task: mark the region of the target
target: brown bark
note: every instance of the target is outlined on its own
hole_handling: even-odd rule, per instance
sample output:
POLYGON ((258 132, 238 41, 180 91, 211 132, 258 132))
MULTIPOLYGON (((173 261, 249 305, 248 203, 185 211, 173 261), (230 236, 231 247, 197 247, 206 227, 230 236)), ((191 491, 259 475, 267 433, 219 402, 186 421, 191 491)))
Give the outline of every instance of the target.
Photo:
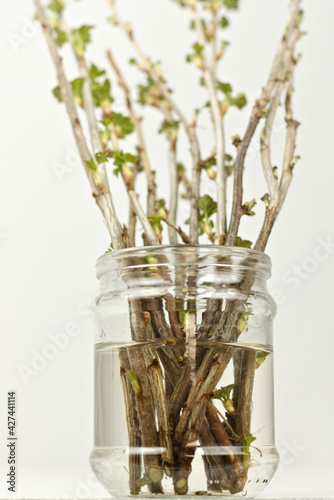
POLYGON ((123 349, 119 351, 120 369, 120 374, 123 392, 125 408, 129 445, 129 482, 130 494, 137 495, 140 491, 140 487, 138 483, 141 477, 142 466, 141 455, 141 438, 140 427, 137 410, 136 398, 126 371, 130 369, 130 365, 126 351, 123 349))

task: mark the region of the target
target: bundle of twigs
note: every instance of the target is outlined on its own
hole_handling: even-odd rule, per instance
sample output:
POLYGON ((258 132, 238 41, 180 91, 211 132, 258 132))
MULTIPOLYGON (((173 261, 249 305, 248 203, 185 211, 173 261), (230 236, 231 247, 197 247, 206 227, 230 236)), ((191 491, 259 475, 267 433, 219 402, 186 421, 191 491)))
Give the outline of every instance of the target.
MULTIPOLYGON (((233 95, 231 86, 218 80, 218 64, 223 56, 226 43, 219 43, 219 30, 224 29, 229 22, 225 14, 238 8, 238 0, 175 0, 183 7, 189 9, 197 39, 187 60, 194 63, 201 73, 201 83, 206 87, 209 101, 207 105, 213 125, 214 147, 209 156, 203 158, 198 137, 197 119, 200 110, 189 120, 175 101, 162 72, 160 64, 152 62, 140 45, 130 24, 123 21, 117 12, 115 0, 107 0, 112 10, 111 23, 124 31, 138 58, 131 61, 146 78, 145 84, 139 86, 139 103, 155 107, 163 116, 161 130, 167 136, 170 179, 170 196, 168 204, 159 199, 154 170, 151 165, 142 125, 131 91, 111 51, 107 50, 107 57, 117 81, 124 92, 127 114, 117 113, 113 110, 109 79, 105 78, 105 72, 87 61, 87 45, 90 41, 90 25, 70 30, 65 21, 63 0, 52 0, 46 9, 39 0, 34 0, 57 74, 58 84, 53 94, 64 103, 69 116, 78 150, 96 202, 102 212, 114 249, 118 250, 136 246, 136 222, 141 223, 144 245, 159 246, 162 242, 162 227, 167 224, 170 244, 198 244, 200 234, 206 233, 214 245, 247 246, 251 244, 237 236, 242 215, 253 215, 255 200, 243 202, 243 177, 246 154, 259 124, 263 126, 260 138, 262 166, 268 190, 262 199, 265 205, 265 217, 254 249, 264 252, 271 231, 285 199, 297 159, 295 145, 298 122, 294 119, 292 109, 293 80, 296 63, 295 46, 301 35, 301 0, 291 0, 286 25, 274 57, 268 79, 252 109, 244 137, 234 136, 235 160, 226 154, 224 127, 225 116, 231 106, 242 108, 246 101, 244 94, 233 95), (129 201, 129 220, 127 225, 121 224, 117 216, 109 184, 108 160, 113 160, 116 175, 121 174, 129 201), (282 165, 280 169, 272 165, 271 152, 273 124, 282 99, 285 107, 286 135, 282 165), (81 76, 70 83, 66 75, 60 51, 64 43, 71 44, 81 76), (189 172, 179 163, 177 146, 182 128, 189 143, 192 164, 189 172), (185 188, 184 196, 189 202, 189 231, 179 226, 177 217, 180 185, 185 188), (216 184, 216 201, 207 195, 201 196, 201 177, 205 171, 216 184), (145 211, 136 190, 136 181, 141 172, 146 176, 147 206, 145 211), (226 188, 228 175, 233 175, 233 196, 229 224, 226 209, 226 188), (137 136, 137 148, 135 154, 123 151, 123 139, 133 131, 137 136), (79 107, 84 111, 91 139, 85 136, 79 107)), ((210 398, 233 355, 232 348, 213 348, 205 353, 199 349, 197 354, 195 380, 190 380, 190 360, 184 347, 178 347, 175 351, 161 348, 155 353, 150 348, 138 346, 120 350, 121 378, 124 392, 130 449, 161 447, 164 451, 159 455, 144 455, 143 471, 140 453, 130 453, 130 492, 137 493, 143 484, 147 484, 152 493, 162 493, 161 479, 164 472, 173 477, 175 493, 182 494, 187 492, 192 459, 189 447, 197 441, 205 446, 239 446, 244 452, 224 457, 206 456, 204 465, 211 488, 239 492, 243 490, 249 464, 250 427, 252 387, 256 365, 256 351, 248 351, 233 357, 235 376, 232 399, 235 412, 232 424, 221 420, 210 398), (158 428, 152 432, 152 424, 157 418, 158 428)), ((192 297, 181 297, 181 303, 169 294, 163 297, 129 301, 132 337, 135 342, 158 339, 173 343, 190 336, 202 341, 209 339, 235 343, 240 332, 240 321, 245 310, 245 303, 237 300, 224 302, 217 300, 208 301, 200 326, 193 317, 185 330, 178 313, 192 297)), ((252 271, 238 284, 246 293, 252 286, 252 271)))

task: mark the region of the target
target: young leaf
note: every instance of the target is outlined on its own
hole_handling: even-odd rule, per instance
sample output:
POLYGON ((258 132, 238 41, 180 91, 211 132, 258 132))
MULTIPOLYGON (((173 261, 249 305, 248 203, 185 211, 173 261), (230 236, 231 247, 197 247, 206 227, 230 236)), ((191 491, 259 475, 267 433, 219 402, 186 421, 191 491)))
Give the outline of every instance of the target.
POLYGON ((270 205, 270 197, 268 193, 267 193, 261 198, 261 201, 265 202, 264 203, 266 208, 268 208, 270 205))
POLYGON ((55 41, 58 46, 61 47, 66 43, 68 42, 68 40, 67 36, 65 32, 57 29, 55 29, 56 36, 55 41))
POLYGON ((220 24, 221 28, 226 28, 229 24, 229 23, 228 19, 224 16, 223 16, 220 21, 220 24))
POLYGON ((134 371, 126 370, 127 375, 131 383, 133 389, 135 393, 138 398, 141 396, 142 392, 142 390, 140 386, 136 375, 134 371))
POLYGON ((211 156, 203 162, 202 167, 206 172, 209 178, 213 180, 217 179, 216 178, 216 172, 212 167, 216 165, 216 158, 213 156, 211 156))
POLYGON ((248 453, 249 451, 250 446, 252 442, 256 440, 256 438, 250 434, 250 435, 245 436, 241 443, 241 445, 243 449, 244 452, 248 453))
POLYGON ((194 62, 194 63, 198 68, 202 69, 203 67, 203 61, 202 54, 204 49, 203 45, 200 44, 196 42, 192 47, 193 49, 193 53, 186 56, 186 61, 189 62, 194 62))
POLYGON ((251 216, 255 215, 255 212, 252 210, 253 208, 256 204, 256 200, 254 199, 248 202, 245 202, 243 206, 242 205, 243 213, 246 215, 251 216))
MULTIPOLYGON (((74 99, 77 104, 81 106, 83 105, 83 101, 82 90, 84 78, 77 78, 70 82, 74 99)), ((59 102, 63 102, 59 86, 57 86, 52 90, 53 94, 59 102)))
POLYGON ((98 164, 101 164, 106 162, 112 155, 110 151, 104 151, 106 152, 102 152, 96 153, 95 157, 98 164))
POLYGON ((92 172, 97 172, 98 170, 97 164, 92 160, 87 160, 86 163, 89 168, 92 172))
POLYGON ((234 161, 232 156, 228 154, 225 154, 225 168, 227 176, 229 176, 233 173, 234 167, 234 161))
POLYGON ((97 186, 102 187, 102 182, 100 174, 98 170, 98 167, 96 163, 92 160, 87 160, 86 163, 89 169, 92 171, 93 177, 97 185, 97 186))
POLYGON ((221 400, 226 401, 230 399, 231 392, 233 388, 233 384, 228 386, 224 387, 219 388, 221 389, 216 389, 213 391, 213 395, 212 398, 221 400))
POLYGON ((144 105, 148 104, 155 107, 159 107, 160 102, 164 100, 164 98, 159 88, 151 76, 148 75, 147 78, 146 84, 138 84, 138 103, 144 106, 144 105))
POLYGON ((116 176, 120 173, 124 176, 124 172, 129 177, 133 176, 133 175, 129 166, 128 167, 128 163, 134 164, 136 161, 136 156, 133 155, 129 153, 125 153, 121 150, 116 150, 113 154, 113 160, 114 164, 116 167, 113 172, 116 176))
POLYGON ((83 106, 83 85, 84 79, 82 78, 77 78, 70 82, 71 84, 73 96, 75 101, 79 106, 83 106))
POLYGON ((207 194, 197 199, 197 206, 199 210, 203 212, 203 213, 206 218, 210 218, 217 210, 217 203, 207 194))
POLYGON ((93 81, 100 76, 105 75, 106 72, 107 71, 98 69, 96 65, 92 64, 89 70, 89 76, 92 81, 93 81))
POLYGON ((257 352, 256 361, 256 369, 258 369, 264 362, 269 354, 269 352, 259 351, 257 352))
POLYGON ((170 121, 166 119, 166 120, 163 121, 159 130, 159 133, 164 133, 169 140, 176 140, 179 126, 179 121, 174 120, 170 121))
POLYGON ((226 100, 229 105, 235 106, 239 109, 241 109, 247 104, 247 100, 245 94, 241 93, 238 93, 236 97, 232 97, 230 94, 226 94, 226 100))
POLYGON ((230 94, 232 91, 232 87, 229 83, 225 83, 221 82, 218 81, 217 83, 218 89, 226 95, 230 94))
POLYGON ((238 333, 239 334, 240 334, 244 331, 247 326, 248 318, 251 313, 249 312, 244 312, 241 317, 238 323, 237 329, 238 333))
POLYGON ((129 62, 130 65, 139 66, 139 64, 137 60, 138 59, 132 58, 131 59, 130 57, 129 62))
POLYGON ((231 392, 233 388, 233 384, 225 387, 221 387, 221 389, 217 389, 213 391, 212 399, 219 399, 223 404, 225 408, 230 414, 234 415, 235 413, 235 409, 233 405, 233 403, 231 399, 231 392))
POLYGON ((244 240, 240 237, 238 236, 236 240, 236 246, 242 247, 245 248, 251 248, 252 244, 252 242, 248 240, 244 240))
POLYGON ((64 5, 64 4, 63 0, 52 0, 48 5, 48 9, 57 14, 59 14, 63 11, 64 5))
POLYGON ((73 41, 72 41, 74 49, 76 52, 78 56, 82 56, 84 53, 86 45, 91 41, 90 30, 94 27, 89 25, 84 25, 79 28, 75 29, 72 29, 72 31, 73 41))
POLYGON ((217 210, 217 204, 209 195, 205 195, 197 199, 197 206, 199 210, 198 218, 199 230, 201 236, 204 233, 206 233, 211 241, 213 241, 215 235, 213 231, 214 224, 212 220, 210 219, 214 214, 217 210))
POLYGON ((223 5, 228 9, 231 10, 237 10, 239 5, 239 0, 222 0, 223 5))
POLYGON ((54 96, 58 101, 58 102, 62 102, 62 98, 59 86, 58 86, 54 88, 53 88, 52 92, 54 96))
POLYGON ((105 81, 101 84, 95 81, 92 85, 92 93, 95 107, 103 107, 103 105, 108 104, 106 103, 110 104, 114 101, 111 95, 111 85, 109 80, 105 78, 105 81))
POLYGON ((123 138, 127 135, 131 134, 134 130, 134 125, 131 119, 128 117, 119 113, 113 112, 111 117, 110 118, 110 123, 113 123, 117 137, 122 138, 123 138))
POLYGON ((121 150, 115 150, 113 156, 113 160, 115 165, 118 166, 122 166, 125 164, 130 163, 134 164, 136 161, 136 156, 133 155, 129 153, 125 153, 121 150))

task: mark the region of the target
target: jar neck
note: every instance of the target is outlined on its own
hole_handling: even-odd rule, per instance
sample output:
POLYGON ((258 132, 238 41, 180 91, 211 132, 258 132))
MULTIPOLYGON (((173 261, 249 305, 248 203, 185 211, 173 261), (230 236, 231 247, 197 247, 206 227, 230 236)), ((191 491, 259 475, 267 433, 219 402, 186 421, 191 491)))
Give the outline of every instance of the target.
POLYGON ((103 288, 110 287, 119 289, 143 286, 159 288, 180 283, 188 288, 203 286, 225 287, 227 286, 238 289, 248 286, 252 281, 251 288, 266 289, 266 280, 270 277, 271 267, 271 260, 266 254, 250 249, 238 247, 230 247, 207 245, 176 245, 174 246, 142 247, 122 250, 108 253, 99 258, 97 262, 97 275, 103 288))

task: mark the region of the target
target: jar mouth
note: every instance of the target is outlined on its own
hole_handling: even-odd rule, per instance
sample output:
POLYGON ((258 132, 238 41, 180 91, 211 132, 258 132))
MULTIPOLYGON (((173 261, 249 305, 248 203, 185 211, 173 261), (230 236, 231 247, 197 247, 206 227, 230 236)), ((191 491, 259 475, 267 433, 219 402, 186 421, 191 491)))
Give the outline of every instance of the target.
POLYGON ((179 244, 177 245, 168 245, 150 246, 134 247, 118 250, 108 252, 98 258, 96 265, 97 278, 99 279, 106 273, 122 268, 139 267, 129 263, 134 259, 144 259, 152 256, 165 258, 163 265, 166 265, 166 259, 172 264, 177 259, 177 264, 182 265, 186 264, 196 266, 197 260, 201 260, 211 256, 215 260, 214 265, 219 265, 219 259, 225 259, 230 258, 233 262, 233 266, 238 266, 245 269, 252 267, 258 275, 262 275, 267 280, 271 274, 271 260, 268 255, 260 251, 248 248, 234 246, 230 247, 206 244, 179 244))

